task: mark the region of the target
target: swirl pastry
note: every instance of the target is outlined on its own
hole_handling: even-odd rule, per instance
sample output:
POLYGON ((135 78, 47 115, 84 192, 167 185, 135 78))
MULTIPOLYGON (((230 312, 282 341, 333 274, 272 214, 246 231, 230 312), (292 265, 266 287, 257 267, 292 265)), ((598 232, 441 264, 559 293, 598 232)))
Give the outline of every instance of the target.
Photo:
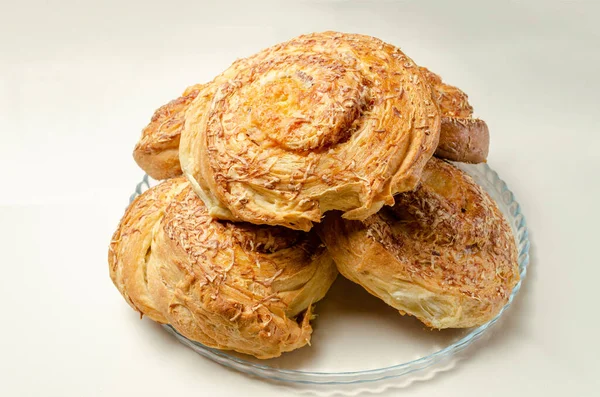
POLYGON ((462 162, 475 163, 485 162, 489 151, 489 131, 487 125, 483 120, 472 117, 473 109, 468 100, 468 96, 461 90, 442 81, 441 77, 425 68, 420 66, 421 73, 431 86, 434 99, 438 105, 442 116, 439 143, 435 153, 436 157, 462 162))
POLYGON ((219 349, 229 349, 263 358, 270 358, 303 346, 309 342, 312 330, 309 322, 311 318, 311 305, 323 297, 337 276, 337 271, 330 256, 316 235, 283 228, 217 221, 208 215, 206 208, 183 177, 165 181, 139 196, 128 208, 110 244, 109 263, 111 278, 123 296, 134 309, 160 323, 168 323, 188 338, 219 349))
POLYGON ((394 207, 388 207, 363 221, 351 221, 328 215, 318 230, 343 276, 361 285, 371 293, 405 314, 413 315, 429 326, 437 329, 470 327, 482 324, 493 318, 507 301, 519 278, 516 245, 510 228, 492 199, 466 174, 449 163, 433 158, 426 165, 419 187, 415 191, 398 194, 394 207))
POLYGON ((342 210, 347 219, 363 219, 376 212, 385 204, 392 205, 394 193, 413 189, 418 182, 422 169, 437 147, 440 124, 439 111, 431 96, 430 88, 413 62, 397 48, 369 36, 326 32, 302 36, 267 49, 236 63, 224 73, 232 77, 218 86, 212 101, 195 100, 190 104, 181 138, 179 155, 183 172, 207 206, 210 214, 218 218, 262 224, 286 226, 293 229, 308 230, 329 210, 342 210))
MULTIPOLYGON (((181 175, 182 171, 179 162, 179 149, 180 136, 184 123, 185 112, 201 90, 205 101, 211 101, 216 87, 226 81, 229 76, 222 74, 210 83, 194 85, 186 89, 181 96, 156 110, 149 124, 143 129, 141 137, 134 150, 134 158, 140 167, 154 179, 159 180, 181 175)), ((469 104, 467 95, 459 89, 442 82, 441 77, 425 68, 420 66, 419 71, 430 84, 433 98, 438 105, 442 116, 439 142, 434 156, 462 162, 477 163, 485 161, 489 150, 489 132, 486 124, 483 120, 472 118, 473 107, 469 104)))

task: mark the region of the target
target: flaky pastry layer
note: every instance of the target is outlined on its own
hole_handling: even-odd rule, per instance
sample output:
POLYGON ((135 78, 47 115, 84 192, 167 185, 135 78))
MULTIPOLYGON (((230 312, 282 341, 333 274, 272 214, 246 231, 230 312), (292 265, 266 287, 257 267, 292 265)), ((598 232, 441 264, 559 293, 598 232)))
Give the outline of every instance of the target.
POLYGON ((494 201, 465 173, 447 162, 432 157, 425 168, 419 187, 415 191, 398 194, 394 207, 384 209, 363 221, 349 221, 337 216, 327 216, 319 231, 341 274, 360 285, 402 313, 415 316, 429 326, 435 328, 460 328, 480 325, 495 317, 506 303, 513 288, 519 279, 516 244, 511 230, 494 201))
POLYGON ((139 196, 128 208, 110 244, 109 257, 110 275, 115 285, 127 301, 134 309, 160 323, 169 323, 182 335, 211 347, 236 351, 253 355, 259 358, 271 358, 309 343, 312 330, 309 322, 312 315, 311 305, 323 297, 337 276, 337 271, 330 256, 316 235, 283 228, 219 221, 212 218, 185 178, 180 177, 165 181, 139 196))

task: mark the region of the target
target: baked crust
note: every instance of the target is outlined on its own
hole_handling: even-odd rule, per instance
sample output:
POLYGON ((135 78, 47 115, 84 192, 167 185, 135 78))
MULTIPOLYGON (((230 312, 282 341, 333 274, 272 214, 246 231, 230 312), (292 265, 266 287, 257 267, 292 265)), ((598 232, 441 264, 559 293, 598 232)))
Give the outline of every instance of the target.
POLYGON ((157 307, 148 289, 146 278, 147 270, 147 261, 146 254, 151 250, 154 227, 160 223, 167 205, 173 198, 185 185, 185 179, 181 177, 166 181, 150 189, 133 201, 122 218, 119 225, 112 238, 109 249, 109 263, 110 277, 125 299, 135 310, 157 322, 165 323, 168 321, 157 307))
POLYGON ((148 175, 157 180, 162 180, 181 175, 181 169, 178 155, 181 131, 184 121, 185 113, 190 104, 194 100, 205 85, 197 84, 187 88, 182 95, 157 109, 154 113, 149 124, 143 130, 140 139, 134 148, 133 155, 135 161, 148 175))
POLYGON ((468 96, 458 88, 443 82, 441 77, 424 67, 420 67, 421 72, 432 88, 433 96, 440 109, 442 117, 439 143, 434 156, 454 161, 470 163, 480 163, 486 161, 489 150, 489 131, 487 125, 483 120, 472 117, 473 108, 468 101, 468 96))
POLYGON ((260 226, 215 220, 207 212, 206 208, 183 176, 165 181, 139 196, 128 208, 111 242, 109 252, 110 277, 123 296, 134 309, 158 322, 171 324, 182 335, 211 347, 233 350, 263 358, 271 358, 309 343, 312 330, 309 322, 312 315, 311 305, 323 297, 337 276, 337 271, 329 254, 316 235, 279 227, 260 226))
POLYGON ((328 216, 318 230, 342 275, 360 285, 402 313, 415 316, 427 325, 434 328, 460 328, 481 325, 493 318, 506 303, 513 288, 519 279, 516 244, 510 228, 493 200, 465 173, 445 161, 432 158, 425 168, 419 187, 414 191, 396 195, 396 205, 385 209, 361 222, 345 220, 338 216, 328 216))
MULTIPOLYGON (((144 128, 141 138, 134 150, 134 158, 140 167, 153 178, 159 180, 177 176, 182 173, 179 161, 179 146, 181 130, 183 129, 185 113, 200 91, 205 101, 210 102, 218 85, 226 81, 230 76, 223 73, 210 83, 191 86, 180 97, 157 109, 148 126, 144 128)), ((438 105, 442 116, 439 142, 434 156, 462 162, 477 163, 486 161, 489 149, 489 132, 487 126, 483 120, 472 118, 473 109, 468 100, 468 96, 458 88, 444 83, 440 76, 423 67, 419 67, 420 72, 431 86, 433 98, 438 105)))
POLYGON ((308 230, 329 210, 342 210, 347 219, 364 219, 386 205, 392 205, 394 193, 413 189, 417 185, 423 167, 437 146, 440 126, 439 110, 431 97, 431 91, 415 64, 397 48, 369 36, 325 32, 301 36, 269 48, 236 63, 224 73, 233 77, 218 86, 213 101, 193 100, 187 112, 179 152, 182 169, 209 209, 211 215, 221 219, 240 220, 257 224, 282 225, 293 229, 308 230))
POLYGON ((419 69, 422 75, 431 86, 433 97, 439 107, 442 116, 458 118, 471 118, 473 113, 473 108, 469 103, 467 94, 458 88, 445 83, 440 76, 425 67, 420 66, 419 69))
POLYGON ((462 118, 442 117, 442 127, 440 133, 440 142, 434 156, 454 161, 469 163, 481 163, 486 161, 489 151, 489 131, 487 125, 483 120, 475 118, 462 118))

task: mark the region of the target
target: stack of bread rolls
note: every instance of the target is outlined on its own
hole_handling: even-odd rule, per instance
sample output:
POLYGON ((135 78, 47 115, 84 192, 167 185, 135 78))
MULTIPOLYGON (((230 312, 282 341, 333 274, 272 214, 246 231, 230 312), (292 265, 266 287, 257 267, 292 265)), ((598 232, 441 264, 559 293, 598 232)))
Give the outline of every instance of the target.
POLYGON ((155 321, 169 324, 185 337, 211 347, 245 353, 265 360, 309 344, 315 303, 324 298, 339 272, 400 312, 416 317, 429 327, 438 329, 477 326, 490 320, 502 309, 519 278, 515 241, 510 228, 494 201, 469 176, 448 161, 476 163, 486 161, 490 136, 485 122, 474 117, 466 93, 443 82, 439 76, 415 63, 398 48, 373 37, 327 31, 300 36, 237 61, 210 82, 191 86, 178 98, 156 110, 133 152, 138 165, 159 183, 139 196, 128 207, 109 245, 110 278, 132 308, 155 321))

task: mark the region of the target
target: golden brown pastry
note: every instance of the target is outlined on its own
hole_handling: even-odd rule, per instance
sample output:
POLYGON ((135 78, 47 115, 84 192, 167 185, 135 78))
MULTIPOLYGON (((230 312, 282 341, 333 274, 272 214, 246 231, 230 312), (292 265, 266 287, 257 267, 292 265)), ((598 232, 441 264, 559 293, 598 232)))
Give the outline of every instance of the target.
POLYGON ((398 194, 394 207, 387 207, 364 221, 349 221, 337 216, 328 216, 318 230, 342 274, 403 313, 415 316, 427 325, 434 328, 459 328, 480 325, 492 319, 506 303, 513 288, 519 279, 516 245, 510 228, 493 200, 465 173, 445 161, 432 158, 426 166, 419 186, 415 191, 398 194))
POLYGON ((363 219, 376 212, 384 205, 393 205, 393 194, 415 188, 426 161, 433 155, 438 142, 440 123, 439 111, 431 96, 431 91, 414 62, 395 47, 369 36, 327 32, 305 35, 264 50, 249 58, 237 62, 225 73, 233 76, 219 86, 212 101, 195 100, 190 104, 181 138, 179 156, 183 171, 214 217, 258 224, 279 225, 307 231, 329 210, 342 210, 347 219, 363 219))
POLYGON ((475 118, 464 118, 442 117, 442 127, 440 133, 440 143, 435 151, 435 156, 440 158, 467 163, 481 163, 487 160, 489 149, 489 131, 487 125, 483 120, 475 118))
POLYGON ((181 174, 178 154, 181 130, 183 126, 185 112, 204 85, 199 84, 187 88, 181 96, 156 110, 152 117, 151 122, 142 130, 142 135, 133 152, 133 156, 138 165, 150 176, 157 180, 167 179, 181 174))
MULTIPOLYGON (((487 158, 489 147, 489 132, 486 124, 483 120, 472 118, 473 107, 469 104, 467 95, 459 89, 443 82, 440 76, 421 66, 418 70, 431 85, 433 98, 439 106, 442 117, 439 142, 435 153, 437 157, 458 161, 472 163, 484 162, 487 158)), ((181 175, 178 150, 185 112, 198 93, 202 89, 204 101, 210 101, 218 85, 226 81, 229 76, 222 74, 213 81, 205 85, 199 84, 188 88, 180 97, 161 107, 155 112, 149 125, 143 130, 141 138, 134 150, 134 158, 140 167, 153 178, 159 180, 181 175)))
POLYGON ((314 232, 305 233, 284 228, 218 221, 209 216, 204 205, 183 177, 167 180, 137 197, 127 210, 110 244, 109 255, 110 275, 115 285, 127 301, 134 309, 160 323, 169 323, 182 335, 211 347, 234 350, 261 358, 270 358, 303 346, 309 342, 312 330, 309 322, 311 318, 311 305, 323 297, 337 276, 337 271, 330 256, 314 232))
POLYGON ((489 151, 489 131, 487 125, 483 120, 472 117, 473 109, 468 100, 468 96, 461 90, 442 81, 441 77, 425 68, 420 66, 421 73, 431 85, 433 96, 440 109, 442 117, 441 123, 440 138, 435 154, 438 157, 460 162, 475 163, 485 162, 489 151))
POLYGON ((425 67, 420 66, 419 70, 422 75, 431 86, 433 96, 440 109, 441 114, 445 117, 468 118, 472 116, 473 108, 468 101, 468 96, 462 90, 443 82, 442 78, 425 67))

